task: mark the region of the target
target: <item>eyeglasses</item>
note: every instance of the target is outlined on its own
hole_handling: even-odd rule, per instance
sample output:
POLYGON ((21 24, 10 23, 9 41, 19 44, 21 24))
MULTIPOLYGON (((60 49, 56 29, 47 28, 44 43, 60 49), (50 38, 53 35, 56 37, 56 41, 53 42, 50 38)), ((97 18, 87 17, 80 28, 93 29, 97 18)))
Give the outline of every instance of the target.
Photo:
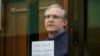
POLYGON ((48 19, 52 17, 53 19, 57 19, 62 18, 62 17, 55 15, 45 15, 45 19, 48 19))

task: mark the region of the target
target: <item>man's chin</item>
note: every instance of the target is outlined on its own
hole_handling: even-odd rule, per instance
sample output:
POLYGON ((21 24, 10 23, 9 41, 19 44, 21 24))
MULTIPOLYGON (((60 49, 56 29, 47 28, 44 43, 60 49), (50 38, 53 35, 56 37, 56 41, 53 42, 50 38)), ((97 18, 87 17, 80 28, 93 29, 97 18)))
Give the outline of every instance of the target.
POLYGON ((57 30, 46 30, 49 32, 55 32, 57 30))

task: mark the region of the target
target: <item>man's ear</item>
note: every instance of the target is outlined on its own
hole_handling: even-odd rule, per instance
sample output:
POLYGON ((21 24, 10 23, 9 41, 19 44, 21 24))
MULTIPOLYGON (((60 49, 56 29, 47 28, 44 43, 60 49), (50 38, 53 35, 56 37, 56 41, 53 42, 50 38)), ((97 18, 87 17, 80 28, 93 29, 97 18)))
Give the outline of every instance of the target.
POLYGON ((67 26, 68 24, 68 20, 66 18, 64 21, 64 26, 67 26))

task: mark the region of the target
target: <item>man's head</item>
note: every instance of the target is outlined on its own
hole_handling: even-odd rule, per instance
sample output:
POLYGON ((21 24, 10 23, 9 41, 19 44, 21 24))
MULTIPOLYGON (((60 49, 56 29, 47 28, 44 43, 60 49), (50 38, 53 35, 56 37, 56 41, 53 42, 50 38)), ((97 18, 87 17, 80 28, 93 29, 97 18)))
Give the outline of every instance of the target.
POLYGON ((58 32, 62 30, 64 30, 64 28, 67 24, 66 12, 65 11, 62 7, 57 4, 54 4, 52 5, 46 9, 45 14, 45 27, 48 32, 58 32))

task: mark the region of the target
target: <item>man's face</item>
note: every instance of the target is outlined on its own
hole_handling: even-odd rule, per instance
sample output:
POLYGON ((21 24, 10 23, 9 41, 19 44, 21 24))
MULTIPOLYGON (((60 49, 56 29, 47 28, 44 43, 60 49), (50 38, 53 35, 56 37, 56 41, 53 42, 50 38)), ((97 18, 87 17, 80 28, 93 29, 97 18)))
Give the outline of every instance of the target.
POLYGON ((62 10, 58 8, 52 8, 48 10, 47 13, 45 17, 45 27, 48 32, 56 32, 64 29, 64 26, 66 26, 67 22, 68 21, 64 20, 62 16, 61 17, 62 10))

